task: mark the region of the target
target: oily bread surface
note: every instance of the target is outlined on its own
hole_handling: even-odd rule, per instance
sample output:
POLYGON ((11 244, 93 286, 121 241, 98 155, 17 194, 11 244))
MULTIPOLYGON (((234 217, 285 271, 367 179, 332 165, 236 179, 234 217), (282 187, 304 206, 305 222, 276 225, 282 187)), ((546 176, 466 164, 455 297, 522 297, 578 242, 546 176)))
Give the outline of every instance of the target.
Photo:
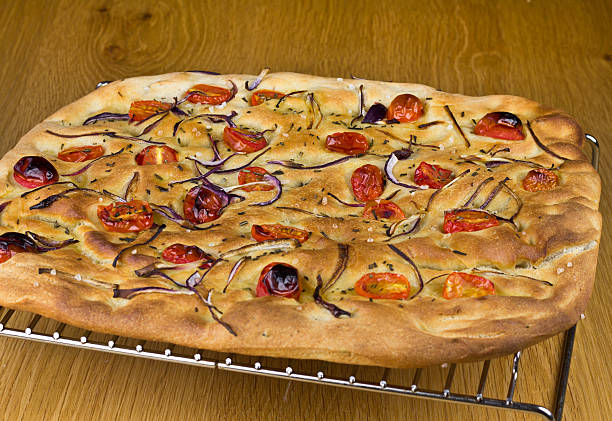
MULTIPOLYGON (((600 179, 582 152, 583 132, 571 117, 522 98, 508 96, 468 97, 445 93, 421 85, 355 80, 341 80, 289 73, 269 73, 258 88, 287 93, 302 90, 312 93, 321 109, 322 120, 302 94, 287 97, 277 109, 275 100, 250 108, 245 83, 256 76, 176 73, 116 81, 65 107, 28 132, 0 162, 0 195, 10 203, 0 215, 4 231, 33 232, 56 239, 76 238, 80 243, 44 254, 19 253, 0 266, 0 304, 37 313, 92 330, 221 351, 397 367, 421 366, 443 362, 473 360, 512 352, 572 326, 584 310, 593 285, 601 226, 599 211, 600 179), (97 205, 110 203, 112 199, 77 190, 45 209, 29 210, 32 205, 69 187, 55 184, 20 198, 26 190, 13 181, 12 165, 24 155, 43 155, 64 175, 84 166, 55 159, 62 148, 100 143, 107 154, 126 148, 120 155, 97 162, 81 175, 59 179, 97 190, 105 189, 121 197, 136 171, 139 175, 134 197, 172 207, 181 215, 183 198, 194 183, 168 184, 198 175, 189 156, 208 161, 213 157, 208 136, 219 140, 225 124, 199 119, 186 120, 173 137, 173 129, 180 117, 170 114, 142 138, 165 142, 179 152, 179 163, 137 167, 133 156, 150 144, 105 136, 66 138, 47 133, 76 134, 110 131, 136 137, 144 127, 118 121, 82 126, 84 119, 102 112, 126 113, 133 101, 153 99, 171 102, 197 83, 229 87, 235 82, 239 92, 226 106, 212 107, 184 103, 179 107, 189 114, 238 112, 233 122, 246 129, 265 132, 270 149, 253 164, 275 173, 284 186, 281 198, 270 206, 249 206, 271 198, 275 192, 240 192, 247 199, 227 207, 219 219, 203 225, 207 230, 187 230, 156 215, 156 223, 168 225, 153 242, 124 252, 116 268, 110 264, 122 249, 149 239, 154 229, 131 235, 106 232, 96 216, 97 205), (130 299, 113 298, 113 288, 174 287, 161 277, 137 277, 133 271, 160 260, 161 250, 173 243, 195 244, 215 258, 256 242, 250 236, 251 225, 278 223, 311 231, 310 239, 299 247, 288 241, 271 249, 236 252, 213 267, 197 288, 224 313, 218 316, 234 330, 236 337, 211 318, 208 308, 187 289, 176 294, 142 293, 130 299), (417 137, 412 156, 395 167, 395 176, 411 185, 415 167, 423 160, 452 170, 455 177, 470 168, 448 188, 440 190, 427 207, 434 189, 409 190, 386 182, 383 198, 399 190, 392 199, 407 215, 421 218, 417 232, 390 240, 386 232, 392 222, 361 218, 361 209, 339 204, 329 193, 354 204, 349 179, 355 169, 369 162, 382 169, 389 153, 406 146, 411 133, 417 137), (460 207, 488 177, 494 177, 473 200, 473 207, 480 206, 503 178, 523 203, 514 225, 506 223, 479 232, 444 234, 441 228, 445 211, 460 207), (354 293, 354 283, 367 272, 398 272, 409 278, 413 292, 419 289, 418 276, 411 264, 388 247, 391 243, 413 260, 426 284, 422 292, 410 300, 369 300, 354 293), (375 101, 387 104, 398 94, 413 93, 425 103, 425 115, 416 122, 380 126, 349 122, 358 114, 361 85, 367 110, 375 101), (343 157, 324 148, 325 136, 338 131, 355 131, 358 126, 371 143, 369 154, 320 170, 297 170, 266 163, 270 160, 291 160, 309 167, 343 157), (262 268, 270 262, 285 262, 298 268, 303 289, 299 301, 274 297, 255 298, 255 287, 262 268), (510 111, 530 125, 544 150, 527 129, 524 141, 502 141, 473 134, 473 121, 492 111, 510 111), (447 300, 440 295, 445 274, 455 271, 480 273, 495 284, 496 296, 447 300), (556 168, 561 183, 553 191, 530 193, 521 188, 522 179, 533 167, 523 162, 510 162, 487 170, 481 161, 507 157, 556 168), (345 250, 347 267, 323 297, 352 315, 336 318, 312 299, 317 275, 328 281, 345 250), (226 292, 222 292, 232 268, 241 257, 248 257, 226 292), (444 107, 448 106, 471 145, 469 149, 444 107), (422 129, 419 124, 440 121, 422 129), (443 148, 417 147, 419 143, 443 148)), ((507 219, 516 211, 516 202, 505 189, 488 205, 487 210, 507 219)), ((238 184, 236 172, 210 176, 213 183, 226 188, 238 184)), ((234 157, 228 169, 245 163, 256 154, 234 157)), ((182 283, 194 270, 168 272, 182 283)), ((231 153, 219 141, 221 156, 231 153)))

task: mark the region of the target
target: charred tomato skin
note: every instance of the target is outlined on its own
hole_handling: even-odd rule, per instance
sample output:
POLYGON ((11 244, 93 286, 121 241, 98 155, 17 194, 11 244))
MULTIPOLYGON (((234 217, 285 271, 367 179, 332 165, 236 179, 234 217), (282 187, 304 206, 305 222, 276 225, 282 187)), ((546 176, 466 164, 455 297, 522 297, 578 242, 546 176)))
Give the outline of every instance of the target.
POLYGON ((269 90, 257 90, 251 96, 249 104, 252 106, 256 106, 261 104, 270 99, 280 99, 284 94, 280 92, 269 90))
POLYGON ((157 165, 178 162, 178 154, 176 150, 166 145, 152 145, 143 149, 135 156, 135 160, 138 165, 157 165))
POLYGON ((24 187, 29 188, 35 188, 54 183, 59 179, 59 174, 53 165, 45 158, 38 156, 26 156, 19 159, 13 168, 14 171, 13 176, 15 181, 24 187))
POLYGON ((227 204, 219 194, 207 186, 196 186, 189 190, 184 200, 183 205, 184 215, 187 220, 194 224, 199 224, 215 220, 220 217, 222 211, 227 204))
POLYGON ((478 297, 486 295, 491 295, 495 294, 494 286, 492 282, 486 278, 471 274, 460 272, 452 272, 446 279, 443 289, 443 298, 448 299, 467 297, 478 297), (466 289, 466 285, 472 288, 466 289))
POLYGON ((179 264, 189 263, 205 259, 210 257, 200 248, 194 245, 187 245, 179 243, 176 243, 166 247, 162 253, 162 258, 167 261, 172 263, 179 264))
POLYGON ((382 195, 384 188, 384 180, 382 172, 376 165, 366 164, 356 169, 351 176, 351 184, 354 195, 360 201, 365 202, 377 199, 382 195))
POLYGON ((28 252, 33 253, 38 251, 38 248, 32 239, 21 233, 13 232, 6 232, 0 236, 0 264, 8 260, 18 253, 28 252))
POLYGON ((147 202, 140 200, 133 200, 128 202, 115 202, 105 206, 99 205, 97 211, 97 215, 105 229, 112 232, 119 232, 124 233, 137 232, 151 228, 153 224, 153 213, 151 207, 147 202))
POLYGON ((526 137, 523 132, 522 123, 520 119, 513 113, 499 111, 486 114, 485 116, 480 119, 474 128, 474 133, 478 135, 505 140, 522 140, 526 137))
POLYGON ((104 154, 104 150, 102 146, 98 145, 92 146, 73 147, 64 150, 58 153, 58 159, 62 160, 62 161, 75 163, 87 161, 92 160, 101 156, 104 154))
POLYGON ((150 100, 145 100, 141 101, 136 101, 132 102, 128 113, 130 122, 137 122, 142 121, 156 114, 164 112, 169 110, 173 107, 171 103, 166 103, 158 101, 150 100))
POLYGON ((452 171, 443 168, 437 165, 432 165, 426 162, 421 162, 415 171, 415 184, 428 186, 429 188, 438 189, 442 188, 452 180, 452 171))
POLYGON ((446 233, 465 232, 471 232, 478 231, 492 227, 498 226, 500 223, 498 219, 493 215, 481 210, 458 210, 446 211, 444 217, 443 231, 446 233))
POLYGON ((326 141, 326 148, 331 151, 342 153, 348 155, 358 155, 367 152, 370 146, 366 138, 363 134, 354 132, 337 132, 327 136, 326 141))
POLYGON ((401 94, 394 98, 388 108, 386 118, 391 121, 395 120, 401 123, 406 122, 412 122, 417 120, 424 114, 423 105, 419 98, 411 94, 401 94))
POLYGON ((547 169, 541 168, 530 170, 523 180, 522 184, 524 189, 525 190, 530 192, 547 191, 552 190, 558 186, 559 179, 557 175, 552 171, 547 169))
MULTIPOLYGON (((240 185, 256 182, 260 182, 265 181, 264 176, 270 173, 262 167, 248 167, 241 170, 238 175, 238 181, 240 185)), ((274 190, 274 186, 269 183, 263 184, 253 185, 242 187, 242 190, 249 192, 254 191, 267 191, 274 190)))
POLYGON ((372 272, 364 275, 355 283, 354 289, 357 294, 368 298, 377 299, 406 299, 410 297, 410 282, 404 275, 396 273, 376 273, 372 272))
POLYGON ((366 219, 388 219, 392 220, 405 218, 405 214, 400 207, 391 201, 387 200, 376 200, 367 202, 362 215, 366 219))
POLYGON ((190 88, 186 93, 188 101, 195 104, 218 105, 228 101, 232 97, 232 92, 225 88, 211 85, 201 84, 197 84, 190 88))
POLYGON ((226 145, 235 152, 242 152, 249 153, 259 151, 267 146, 267 141, 263 134, 258 134, 237 128, 227 126, 223 132, 223 140, 226 145))
POLYGON ((260 297, 272 295, 287 298, 299 299, 301 288, 297 268, 285 263, 273 262, 264 267, 259 278, 256 290, 256 296, 260 297))
POLYGON ((251 236, 258 242, 279 239, 296 239, 301 243, 306 242, 311 234, 307 231, 294 227, 278 224, 267 224, 257 225, 253 224, 251 230, 251 236))

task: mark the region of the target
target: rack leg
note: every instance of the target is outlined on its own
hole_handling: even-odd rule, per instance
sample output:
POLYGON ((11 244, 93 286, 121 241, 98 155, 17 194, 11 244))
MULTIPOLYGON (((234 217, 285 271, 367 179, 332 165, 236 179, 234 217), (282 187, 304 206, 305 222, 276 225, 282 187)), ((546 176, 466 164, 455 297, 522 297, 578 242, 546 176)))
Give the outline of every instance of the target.
POLYGON ((570 368, 574 342, 576 329, 576 325, 575 325, 567 331, 565 337, 563 353, 557 387, 557 393, 555 407, 555 421, 561 421, 563 412, 570 368))

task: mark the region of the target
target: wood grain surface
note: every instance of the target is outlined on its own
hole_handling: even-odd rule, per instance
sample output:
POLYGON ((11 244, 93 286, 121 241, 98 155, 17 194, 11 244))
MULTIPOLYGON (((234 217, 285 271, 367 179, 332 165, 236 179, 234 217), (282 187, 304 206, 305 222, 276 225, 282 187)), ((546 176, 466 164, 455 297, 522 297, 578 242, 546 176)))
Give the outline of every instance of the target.
MULTIPOLYGON (((248 1, 39 1, 0 1, 0 5, 0 154, 4 154, 27 130, 60 107, 88 93, 98 81, 183 70, 204 69, 227 73, 258 73, 261 68, 347 78, 353 75, 369 79, 420 82, 446 91, 475 95, 505 93, 524 96, 569 112, 602 143, 601 172, 604 187, 600 209, 605 217, 595 290, 584 321, 579 323, 565 409, 564 420, 604 420, 612 417, 612 326, 612 282, 611 193, 607 191, 612 175, 608 162, 612 130, 612 2, 608 1, 409 1, 402 2, 248 1)), ((534 419, 538 416, 299 383, 16 340, 0 339, 0 416, 7 420, 76 419, 200 420, 205 419, 251 420, 256 419, 515 420, 534 419)), ((561 337, 556 337, 525 351, 515 399, 553 406, 561 337)), ((494 360, 485 394, 504 398, 507 389, 511 359, 494 360)), ((452 390, 459 393, 476 393, 480 364, 460 365, 452 390)), ((423 387, 442 388, 446 369, 437 366, 423 372, 423 387)), ((363 377, 382 375, 381 369, 339 367, 340 375, 363 377)), ((409 383, 414 370, 393 372, 388 382, 409 383)), ((317 371, 318 362, 293 363, 296 369, 317 371)))

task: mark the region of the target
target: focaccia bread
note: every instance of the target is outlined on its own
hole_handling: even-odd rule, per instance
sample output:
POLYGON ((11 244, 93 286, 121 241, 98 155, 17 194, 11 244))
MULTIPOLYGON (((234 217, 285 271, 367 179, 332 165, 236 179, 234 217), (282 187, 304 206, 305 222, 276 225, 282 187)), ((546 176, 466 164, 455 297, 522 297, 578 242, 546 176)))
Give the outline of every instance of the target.
POLYGON ((258 76, 187 72, 120 80, 100 88, 53 114, 26 134, 0 161, 0 305, 40 314, 90 330, 219 351, 395 367, 408 367, 481 359, 513 352, 572 326, 584 311, 593 286, 601 228, 599 176, 583 154, 583 131, 571 117, 523 98, 508 96, 469 97, 441 92, 423 85, 264 72, 258 76))

